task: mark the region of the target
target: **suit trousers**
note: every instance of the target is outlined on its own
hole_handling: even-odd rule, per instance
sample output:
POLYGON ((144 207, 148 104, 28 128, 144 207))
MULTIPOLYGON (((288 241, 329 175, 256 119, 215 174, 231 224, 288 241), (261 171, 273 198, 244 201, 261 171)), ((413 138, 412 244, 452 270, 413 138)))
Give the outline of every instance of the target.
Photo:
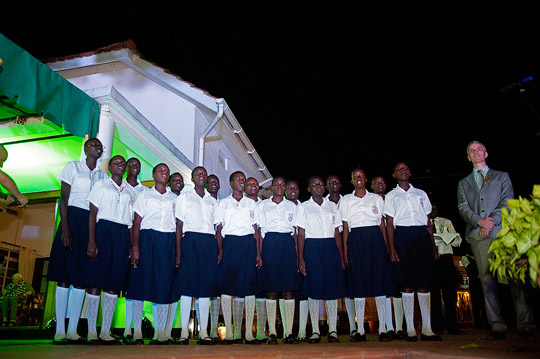
MULTIPOLYGON (((497 287, 497 281, 489 270, 489 263, 488 258, 492 256, 488 252, 490 246, 494 239, 489 239, 479 240, 472 238, 467 238, 470 244, 475 258, 479 275, 482 285, 484 294, 486 314, 489 323, 493 331, 506 331, 507 326, 502 317, 501 312, 497 287)), ((535 328, 534 316, 530 310, 531 307, 523 285, 512 280, 509 280, 509 285, 511 292, 516 313, 517 326, 518 332, 523 332, 535 328)))

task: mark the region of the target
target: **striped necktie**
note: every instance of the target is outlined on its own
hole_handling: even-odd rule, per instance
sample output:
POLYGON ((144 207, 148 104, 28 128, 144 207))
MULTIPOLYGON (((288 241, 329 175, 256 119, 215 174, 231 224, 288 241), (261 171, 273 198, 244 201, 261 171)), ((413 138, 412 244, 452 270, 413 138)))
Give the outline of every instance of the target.
POLYGON ((478 170, 477 173, 478 173, 477 180, 477 184, 480 190, 481 189, 482 189, 484 182, 484 178, 482 170, 478 170))

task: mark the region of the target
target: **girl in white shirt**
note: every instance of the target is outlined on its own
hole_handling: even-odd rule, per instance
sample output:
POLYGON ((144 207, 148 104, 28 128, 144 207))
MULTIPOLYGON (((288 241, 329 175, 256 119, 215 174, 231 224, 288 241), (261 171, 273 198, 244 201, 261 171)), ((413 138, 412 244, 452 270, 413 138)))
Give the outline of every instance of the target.
MULTIPOLYGON (((324 198, 325 184, 321 177, 316 176, 309 178, 308 189, 312 196, 309 200, 299 205, 297 214, 299 271, 305 276, 302 286, 302 293, 308 297, 310 314, 311 318, 319 318, 319 300, 326 300, 326 306, 329 330, 328 343, 334 343, 339 342, 337 331, 337 299, 345 297, 344 278, 343 271, 345 267, 342 249, 342 243, 339 228, 342 224, 338 209, 336 204, 324 198)), ((313 333, 307 342, 311 343, 320 343, 320 337, 318 320, 312 320, 313 333)))

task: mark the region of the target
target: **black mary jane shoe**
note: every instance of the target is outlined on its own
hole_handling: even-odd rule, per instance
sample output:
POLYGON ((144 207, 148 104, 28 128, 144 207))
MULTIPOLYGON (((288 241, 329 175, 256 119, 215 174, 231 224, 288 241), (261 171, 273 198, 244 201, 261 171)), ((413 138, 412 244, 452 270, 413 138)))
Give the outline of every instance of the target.
POLYGON ((63 339, 53 339, 52 344, 55 345, 67 345, 68 343, 66 338, 61 338, 63 339))
POLYGON ((353 330, 350 334, 349 338, 349 342, 358 342, 360 337, 360 334, 355 330, 353 330))
POLYGON ((284 344, 298 344, 299 342, 296 337, 292 334, 290 334, 290 335, 283 339, 282 342, 284 344))
POLYGON ((208 337, 204 337, 206 338, 200 338, 197 340, 197 344, 200 345, 214 345, 214 341, 210 338, 208 337))
POLYGON ((152 339, 149 343, 151 345, 167 345, 170 343, 166 340, 167 341, 161 341, 156 339, 152 339))
POLYGON ((278 344, 276 335, 272 334, 268 337, 266 344, 269 345, 274 345, 278 344))
POLYGON ((421 334, 421 341, 442 341, 442 337, 437 335, 427 335, 421 334))
POLYGON ((389 337, 388 333, 384 332, 379 334, 379 341, 382 342, 390 342, 391 340, 390 335, 389 337))
POLYGON ((175 344, 180 345, 189 345, 189 339, 187 338, 178 338, 178 340, 176 340, 175 344))
POLYGON ((406 339, 407 342, 416 342, 418 341, 418 337, 415 335, 411 336, 407 336, 406 339))
POLYGON ((262 343, 257 339, 255 338, 256 339, 248 340, 244 340, 244 343, 250 345, 257 345, 262 343))
POLYGON ((308 338, 308 343, 311 344, 320 343, 321 339, 320 334, 318 333, 313 333, 309 339, 308 338))
POLYGON ((337 332, 333 331, 329 333, 327 337, 327 342, 330 343, 339 343, 340 341, 338 337, 337 332))
POLYGON ((77 339, 67 339, 67 344, 72 345, 84 345, 88 344, 87 340, 84 338, 80 337, 77 339))
POLYGON ((406 335, 404 331, 400 330, 398 331, 397 331, 394 337, 395 340, 405 340, 407 336, 406 335))

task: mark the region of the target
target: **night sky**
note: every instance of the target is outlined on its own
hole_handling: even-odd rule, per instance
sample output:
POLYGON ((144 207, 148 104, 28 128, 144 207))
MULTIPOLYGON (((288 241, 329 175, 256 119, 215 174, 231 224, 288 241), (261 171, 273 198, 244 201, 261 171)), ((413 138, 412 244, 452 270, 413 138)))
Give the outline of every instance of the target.
POLYGON ((487 146, 489 167, 509 172, 517 195, 529 196, 533 183, 540 183, 540 118, 535 111, 540 111, 540 1, 474 2, 378 2, 339 5, 337 1, 322 7, 310 2, 250 2, 244 6, 207 2, 197 5, 180 5, 172 9, 158 2, 113 7, 97 6, 92 2, 62 7, 43 4, 13 8, 3 14, 0 29, 7 37, 40 60, 91 51, 124 40, 133 39, 142 56, 212 94, 225 99, 272 174, 298 179, 302 188, 301 200, 307 199, 306 182, 309 176, 317 174, 325 177, 332 173, 339 175, 344 185, 342 194, 353 190, 349 182, 351 169, 358 166, 365 169, 369 178, 377 174, 385 175, 390 190, 395 184, 391 177, 392 166, 400 160, 408 163, 412 171, 411 184, 423 189, 439 204, 441 215, 460 222, 456 207, 456 183, 472 169, 466 157, 466 147, 470 140, 479 140, 487 146), (524 94, 517 88, 503 95, 499 89, 531 75, 535 80, 524 85, 524 94))

